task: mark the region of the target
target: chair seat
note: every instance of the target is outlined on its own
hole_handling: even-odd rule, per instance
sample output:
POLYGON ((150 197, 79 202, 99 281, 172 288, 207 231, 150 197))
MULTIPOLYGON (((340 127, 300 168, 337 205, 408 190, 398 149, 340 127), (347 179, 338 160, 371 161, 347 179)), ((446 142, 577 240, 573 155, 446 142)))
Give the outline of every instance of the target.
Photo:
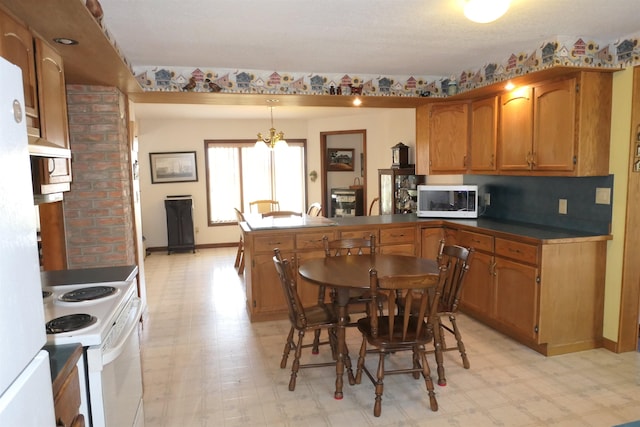
POLYGON ((379 347, 384 347, 387 349, 403 348, 412 347, 416 345, 423 345, 432 341, 433 335, 428 329, 425 321, 414 316, 410 317, 406 336, 403 338, 403 318, 397 316, 394 323, 393 334, 389 334, 389 316, 380 316, 378 326, 378 336, 376 337, 372 334, 370 318, 362 318, 357 321, 358 330, 365 336, 370 344, 379 347), (423 323, 419 336, 415 332, 418 328, 419 321, 423 323))
MULTIPOLYGON (((315 328, 324 326, 329 327, 336 324, 338 321, 337 315, 331 305, 314 305, 316 306, 305 307, 306 323, 306 328, 315 328)), ((305 326, 299 323, 295 326, 300 329, 304 329, 305 326)))

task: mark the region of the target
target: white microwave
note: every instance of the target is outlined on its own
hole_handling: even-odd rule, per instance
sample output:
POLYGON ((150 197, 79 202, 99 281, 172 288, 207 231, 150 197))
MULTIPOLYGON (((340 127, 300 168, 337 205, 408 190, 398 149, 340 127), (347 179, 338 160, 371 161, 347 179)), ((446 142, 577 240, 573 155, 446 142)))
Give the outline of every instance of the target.
POLYGON ((466 218, 478 218, 478 189, 477 185, 417 185, 417 217, 466 218))

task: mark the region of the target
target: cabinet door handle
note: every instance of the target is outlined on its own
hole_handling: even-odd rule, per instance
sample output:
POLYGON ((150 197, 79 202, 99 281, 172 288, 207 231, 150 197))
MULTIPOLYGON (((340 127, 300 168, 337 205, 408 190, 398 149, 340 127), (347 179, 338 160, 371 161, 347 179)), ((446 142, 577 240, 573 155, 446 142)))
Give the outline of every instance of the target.
POLYGON ((50 158, 48 159, 47 160, 47 166, 48 172, 50 176, 54 173, 56 166, 55 160, 51 158, 50 158))

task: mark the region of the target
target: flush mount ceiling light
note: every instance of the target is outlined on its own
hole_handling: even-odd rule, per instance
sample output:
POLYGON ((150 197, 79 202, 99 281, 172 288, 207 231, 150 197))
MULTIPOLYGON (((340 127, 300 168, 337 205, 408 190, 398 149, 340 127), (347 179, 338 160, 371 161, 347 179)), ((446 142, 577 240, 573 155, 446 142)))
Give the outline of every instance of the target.
POLYGON ((505 14, 509 7, 510 0, 467 0, 464 7, 464 15, 470 20, 479 23, 488 23, 496 20, 505 14))
POLYGON ((288 145, 284 138, 284 134, 282 131, 277 133, 273 123, 273 104, 279 101, 276 99, 271 99, 266 101, 269 104, 271 120, 271 127, 269 130, 269 135, 264 137, 262 133, 257 134, 258 139, 256 142, 255 147, 264 149, 268 148, 272 149, 277 148, 286 148, 288 145))

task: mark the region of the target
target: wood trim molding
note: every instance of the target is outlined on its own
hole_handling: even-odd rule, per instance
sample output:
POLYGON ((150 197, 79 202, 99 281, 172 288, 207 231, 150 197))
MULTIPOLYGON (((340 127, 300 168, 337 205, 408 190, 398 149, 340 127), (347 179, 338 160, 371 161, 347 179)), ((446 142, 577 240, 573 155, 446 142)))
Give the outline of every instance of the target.
MULTIPOLYGON (((638 329, 640 305, 640 265, 637 261, 637 255, 640 250, 640 212, 637 208, 640 204, 640 172, 630 172, 628 179, 624 249, 619 321, 618 340, 616 352, 636 351, 638 347, 638 329)), ((640 126, 640 66, 635 66, 633 73, 631 124, 629 149, 630 151, 629 170, 633 170, 633 165, 637 159, 638 130, 640 126)))

